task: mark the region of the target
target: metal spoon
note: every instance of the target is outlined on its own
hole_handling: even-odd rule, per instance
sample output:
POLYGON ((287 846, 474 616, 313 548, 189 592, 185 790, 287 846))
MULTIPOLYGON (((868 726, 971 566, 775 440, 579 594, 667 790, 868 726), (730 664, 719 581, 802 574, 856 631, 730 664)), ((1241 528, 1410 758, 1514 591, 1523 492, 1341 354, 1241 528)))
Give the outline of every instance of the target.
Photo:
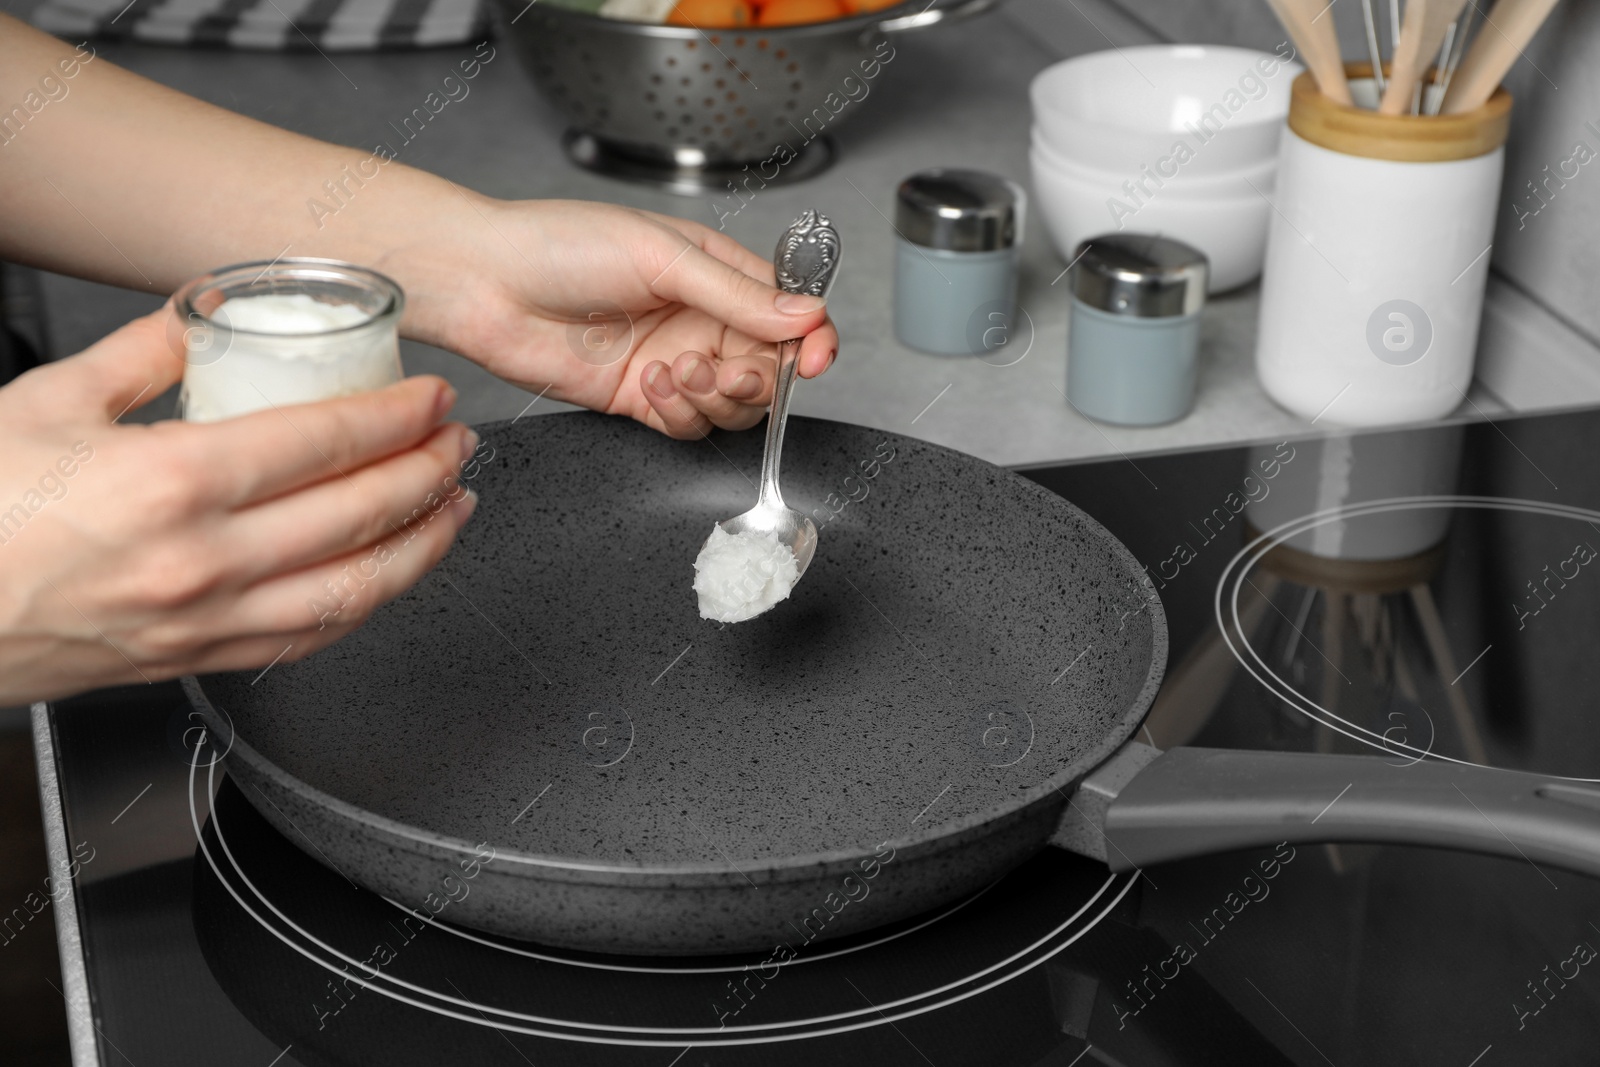
MULTIPOLYGON (((788 407, 795 378, 800 339, 792 339, 779 344, 777 371, 767 427, 758 500, 754 508, 717 524, 730 535, 746 532, 775 533, 779 542, 792 549, 798 565, 797 579, 805 572, 815 553, 819 533, 810 518, 784 504, 779 487, 779 465, 788 407)), ((814 210, 807 210, 787 228, 776 246, 774 262, 778 287, 784 291, 824 297, 836 274, 840 255, 840 237, 829 219, 814 210)))

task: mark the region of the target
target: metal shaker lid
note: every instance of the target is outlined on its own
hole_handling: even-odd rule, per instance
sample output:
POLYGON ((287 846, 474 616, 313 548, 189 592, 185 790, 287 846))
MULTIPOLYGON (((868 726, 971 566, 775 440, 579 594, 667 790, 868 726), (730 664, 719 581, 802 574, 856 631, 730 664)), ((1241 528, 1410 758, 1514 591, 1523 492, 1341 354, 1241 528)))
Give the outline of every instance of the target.
POLYGON ((983 171, 939 168, 917 172, 900 183, 896 194, 895 227, 902 237, 914 244, 937 249, 964 252, 991 251, 1009 247, 1016 243, 1021 190, 1009 180, 983 171))
POLYGON ((1194 313, 1203 306, 1210 267, 1203 252, 1178 240, 1153 235, 1130 233, 1115 233, 1087 239, 1077 247, 1071 285, 1074 296, 1090 307, 1116 315, 1145 318, 1184 316, 1194 313))

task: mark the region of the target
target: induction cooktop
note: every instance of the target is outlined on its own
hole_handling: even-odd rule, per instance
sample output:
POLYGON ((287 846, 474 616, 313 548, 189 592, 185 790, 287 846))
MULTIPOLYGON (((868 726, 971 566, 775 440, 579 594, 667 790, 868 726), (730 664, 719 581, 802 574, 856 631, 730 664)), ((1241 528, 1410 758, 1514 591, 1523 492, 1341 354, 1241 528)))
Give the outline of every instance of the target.
MULTIPOLYGON (((1523 860, 1368 844, 1287 845, 1204 857, 1119 876, 1084 858, 1049 850, 972 896, 934 913, 785 956, 641 958, 594 955, 508 940, 453 925, 448 907, 411 910, 357 887, 303 842, 281 835, 246 802, 176 683, 96 692, 34 708, 75 1064, 92 1065, 634 1065, 841 1063, 964 1065, 1406 1064, 1410 1065, 1595 1064, 1600 1043, 1600 882, 1523 860)), ((1600 412, 1574 412, 1087 463, 1023 472, 1103 521, 1144 563, 1166 606, 1173 641, 1167 681, 1142 737, 1153 744, 1374 753, 1400 766, 1425 759, 1476 762, 1586 780, 1599 779, 1600 481, 1600 412)))

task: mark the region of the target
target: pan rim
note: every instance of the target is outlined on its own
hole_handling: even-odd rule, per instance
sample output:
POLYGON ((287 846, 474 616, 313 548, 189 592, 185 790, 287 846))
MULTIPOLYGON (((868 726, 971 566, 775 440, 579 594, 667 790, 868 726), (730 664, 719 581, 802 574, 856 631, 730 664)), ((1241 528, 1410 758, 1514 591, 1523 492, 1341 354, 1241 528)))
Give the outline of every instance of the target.
MULTIPOLYGON (((949 823, 931 823, 928 829, 887 839, 876 848, 889 847, 895 858, 933 855, 990 835, 997 829, 1026 818, 1055 799, 1064 807, 1078 781, 1113 755, 1139 729, 1164 679, 1169 639, 1164 610, 1153 582, 1129 549, 1099 521, 1071 502, 1012 470, 946 446, 875 427, 815 417, 791 416, 791 421, 834 425, 888 435, 898 443, 946 454, 1003 473, 1048 506, 1068 508, 1109 548, 1116 565, 1135 580, 1151 622, 1150 663, 1142 686, 1098 741, 1034 786, 1012 798, 998 814, 993 806, 949 823)), ((496 847, 494 862, 523 877, 634 888, 740 885, 810 880, 830 871, 843 870, 876 853, 868 846, 743 861, 647 865, 608 863, 496 847)), ((227 742, 227 757, 238 755, 251 772, 269 778, 274 785, 414 853, 453 858, 478 855, 478 845, 450 834, 428 830, 371 811, 316 787, 276 765, 243 740, 211 702, 199 677, 185 674, 179 681, 190 704, 227 742)), ((579 411, 552 413, 540 419, 581 419, 614 421, 625 417, 579 411)), ((517 420, 502 420, 477 427, 485 438, 517 420)))

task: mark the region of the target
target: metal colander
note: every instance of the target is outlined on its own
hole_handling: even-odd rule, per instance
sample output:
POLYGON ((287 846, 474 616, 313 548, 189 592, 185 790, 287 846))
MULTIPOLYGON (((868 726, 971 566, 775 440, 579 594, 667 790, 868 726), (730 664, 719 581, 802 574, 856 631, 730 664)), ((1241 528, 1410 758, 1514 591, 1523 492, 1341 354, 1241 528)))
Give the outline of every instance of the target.
MULTIPOLYGON (((901 14, 882 12, 800 26, 722 30, 626 22, 528 0, 497 0, 501 32, 546 98, 563 111, 572 128, 567 148, 581 163, 608 171, 625 163, 686 177, 700 170, 709 176, 771 159, 783 144, 799 156, 825 146, 825 136, 866 106, 876 82, 894 65, 890 35, 990 9, 998 0, 956 0, 901 14)), ((776 171, 816 171, 816 165, 772 168, 776 171)))

